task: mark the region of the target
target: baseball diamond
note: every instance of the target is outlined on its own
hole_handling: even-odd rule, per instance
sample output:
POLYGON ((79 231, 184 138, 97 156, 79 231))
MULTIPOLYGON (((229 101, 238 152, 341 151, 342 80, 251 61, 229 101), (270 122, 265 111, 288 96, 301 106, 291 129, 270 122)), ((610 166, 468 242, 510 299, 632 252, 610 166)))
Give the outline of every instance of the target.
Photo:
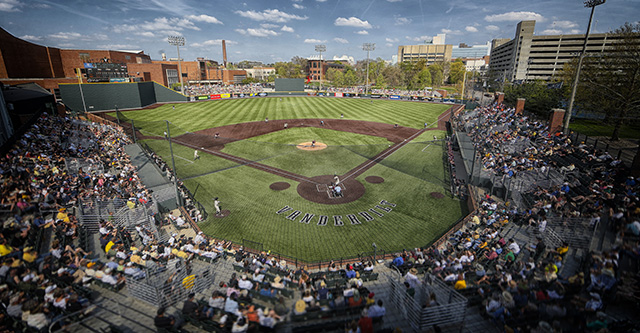
POLYGON ((443 141, 434 139, 444 137, 444 122, 437 120, 447 118, 449 105, 413 102, 306 97, 284 97, 281 102, 278 98, 260 98, 181 104, 175 107, 164 105, 152 110, 139 110, 119 113, 119 117, 133 120, 137 136, 166 160, 172 160, 167 141, 162 135, 168 119, 174 157, 178 176, 208 212, 215 212, 211 198, 223 197, 226 212, 222 218, 210 214, 207 220, 200 222, 200 228, 208 235, 240 243, 244 240, 261 243, 264 249, 309 261, 352 257, 371 250, 371 244, 375 242, 379 250, 388 252, 427 245, 447 230, 466 213, 466 205, 450 195, 443 141), (200 158, 195 161, 183 159, 193 154, 194 149, 200 150, 200 158), (432 192, 442 193, 442 198, 433 197, 432 192), (424 128, 425 122, 437 127, 424 128))

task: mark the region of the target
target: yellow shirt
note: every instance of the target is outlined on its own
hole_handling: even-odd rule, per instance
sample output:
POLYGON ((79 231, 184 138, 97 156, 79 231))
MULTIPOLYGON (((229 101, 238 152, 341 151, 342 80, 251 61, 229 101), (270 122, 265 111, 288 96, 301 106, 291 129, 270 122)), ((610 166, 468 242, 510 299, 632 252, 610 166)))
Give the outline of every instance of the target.
POLYGON ((63 220, 63 222, 68 223, 70 222, 69 218, 67 214, 63 212, 59 212, 56 217, 57 220, 63 220))
POLYGON ((455 283, 454 288, 454 289, 458 290, 462 289, 466 289, 467 288, 466 281, 464 280, 459 280, 455 283))
POLYGON ((4 256, 12 252, 13 248, 7 245, 3 244, 1 245, 0 246, 0 256, 4 256))
POLYGON ((568 246, 566 247, 560 247, 555 250, 558 252, 558 254, 562 255, 568 252, 568 246))
POLYGON ((109 241, 105 248, 105 252, 109 252, 109 251, 114 244, 114 242, 113 241, 109 241))
POLYGON ((23 255, 23 259, 25 262, 32 263, 37 259, 37 254, 32 254, 32 252, 25 252, 23 255))

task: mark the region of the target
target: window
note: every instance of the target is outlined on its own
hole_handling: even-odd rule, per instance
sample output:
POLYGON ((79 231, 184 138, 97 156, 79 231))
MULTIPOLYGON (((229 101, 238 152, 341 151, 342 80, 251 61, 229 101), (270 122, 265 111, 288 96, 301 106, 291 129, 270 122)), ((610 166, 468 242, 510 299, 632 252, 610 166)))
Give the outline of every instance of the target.
POLYGON ((125 55, 125 59, 128 60, 132 59, 131 58, 131 56, 127 55, 125 55))

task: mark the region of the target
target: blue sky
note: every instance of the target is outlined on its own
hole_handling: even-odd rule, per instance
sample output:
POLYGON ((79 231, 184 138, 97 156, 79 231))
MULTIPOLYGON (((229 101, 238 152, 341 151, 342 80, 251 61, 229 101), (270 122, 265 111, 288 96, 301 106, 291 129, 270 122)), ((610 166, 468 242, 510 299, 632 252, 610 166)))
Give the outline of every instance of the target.
MULTIPOLYGON (((470 1, 466 0, 366 0, 358 1, 336 0, 241 0, 237 1, 177 0, 0 0, 0 26, 14 35, 38 44, 63 48, 143 50, 154 59, 160 59, 163 51, 170 57, 176 57, 176 48, 167 44, 166 35, 180 35, 186 37, 186 45, 181 48, 181 55, 186 61, 201 57, 222 61, 220 40, 227 40, 228 61, 257 60, 266 63, 289 60, 294 56, 308 57, 315 54, 314 44, 326 44, 326 57, 346 55, 359 59, 366 58, 362 43, 376 43, 376 48, 370 56, 390 60, 397 52, 397 46, 420 43, 439 33, 446 33, 446 44, 482 44, 494 38, 513 38, 517 21, 528 19, 537 19, 536 34, 584 33, 588 22, 589 12, 581 0, 555 0, 551 1, 523 0, 470 1)), ((594 31, 605 32, 618 27, 627 22, 636 22, 640 17, 640 0, 611 0, 596 8, 594 31)))

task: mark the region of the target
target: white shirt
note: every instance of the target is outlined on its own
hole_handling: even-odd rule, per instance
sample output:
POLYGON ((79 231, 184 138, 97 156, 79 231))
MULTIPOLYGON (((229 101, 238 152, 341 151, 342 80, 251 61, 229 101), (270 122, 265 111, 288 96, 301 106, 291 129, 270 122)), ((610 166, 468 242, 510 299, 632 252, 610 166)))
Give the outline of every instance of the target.
POLYGON ((253 283, 251 281, 242 279, 238 283, 238 287, 241 289, 250 289, 253 287, 253 283))
POLYGON ((508 246, 508 249, 512 250, 513 253, 517 255, 520 251, 520 248, 518 244, 514 242, 508 246))

